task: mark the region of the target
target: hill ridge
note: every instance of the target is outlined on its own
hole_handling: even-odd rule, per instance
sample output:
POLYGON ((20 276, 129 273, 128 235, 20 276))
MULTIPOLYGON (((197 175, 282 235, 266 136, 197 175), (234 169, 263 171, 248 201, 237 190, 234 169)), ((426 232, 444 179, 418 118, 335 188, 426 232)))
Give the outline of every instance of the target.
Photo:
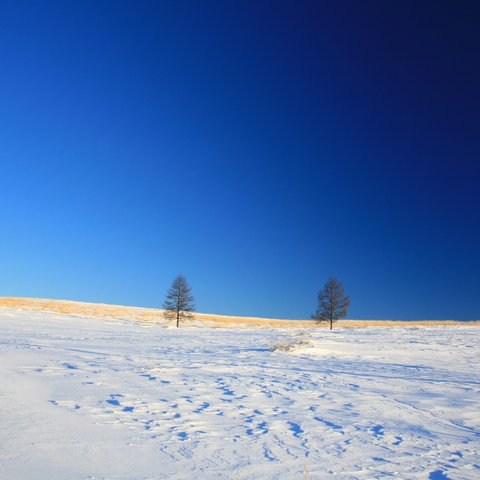
MULTIPOLYGON (((5 307, 17 309, 25 309, 72 315, 110 319, 121 319, 152 323, 165 323, 163 316, 163 310, 158 308, 130 306, 56 299, 21 297, 0 297, 0 307, 5 307)), ((215 326, 252 325, 269 327, 318 328, 323 328, 312 320, 289 320, 269 318, 199 313, 195 312, 195 319, 215 326)), ((339 320, 336 325, 340 327, 397 326, 406 326, 465 325, 465 323, 476 325, 480 325, 480 320, 466 322, 454 320, 423 320, 413 321, 391 320, 339 320)))

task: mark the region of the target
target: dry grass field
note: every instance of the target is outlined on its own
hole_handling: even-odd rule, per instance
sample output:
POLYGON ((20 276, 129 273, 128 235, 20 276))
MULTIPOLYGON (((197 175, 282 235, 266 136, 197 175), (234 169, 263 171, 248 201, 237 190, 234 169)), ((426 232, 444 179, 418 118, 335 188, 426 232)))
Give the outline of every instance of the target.
MULTIPOLYGON (((159 309, 104 304, 73 301, 46 299, 13 297, 0 297, 0 306, 18 309, 24 309, 87 317, 96 317, 106 319, 110 318, 121 319, 152 323, 164 323, 163 310, 159 309)), ((195 319, 211 326, 219 326, 252 325, 268 327, 286 328, 290 327, 297 328, 308 328, 314 325, 318 327, 312 320, 285 320, 265 318, 233 316, 218 315, 214 314, 195 313, 195 319)), ((336 327, 401 326, 411 326, 460 325, 465 323, 453 320, 421 320, 417 321, 379 320, 341 320, 336 323, 336 327)), ((480 320, 469 322, 469 325, 480 325, 480 320)))

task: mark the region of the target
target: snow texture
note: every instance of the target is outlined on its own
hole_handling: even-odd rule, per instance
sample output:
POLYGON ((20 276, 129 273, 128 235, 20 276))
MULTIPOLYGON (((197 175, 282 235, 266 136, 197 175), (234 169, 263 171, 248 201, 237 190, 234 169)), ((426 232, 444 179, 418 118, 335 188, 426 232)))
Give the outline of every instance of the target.
POLYGON ((314 330, 309 343, 289 352, 271 352, 269 346, 292 335, 292 331, 264 328, 213 328, 195 324, 178 329, 159 325, 0 308, 0 479, 16 480, 89 479, 324 479, 361 480, 390 478, 442 480, 472 480, 480 478, 479 326, 414 327, 314 330))

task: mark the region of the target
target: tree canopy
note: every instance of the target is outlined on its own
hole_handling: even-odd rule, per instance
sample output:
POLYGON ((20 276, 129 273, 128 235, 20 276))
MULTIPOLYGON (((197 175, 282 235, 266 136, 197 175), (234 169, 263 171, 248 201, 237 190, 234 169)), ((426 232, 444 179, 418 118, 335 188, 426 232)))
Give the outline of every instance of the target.
POLYGON ((329 279, 322 290, 318 293, 318 307, 312 318, 319 322, 328 322, 331 330, 333 327, 333 323, 339 319, 346 316, 350 303, 350 299, 345 293, 343 286, 336 278, 332 276, 329 279))
POLYGON ((166 299, 163 306, 164 310, 164 317, 168 320, 176 320, 176 326, 179 327, 180 321, 193 318, 193 314, 191 313, 195 308, 194 299, 190 292, 191 290, 184 275, 179 274, 175 279, 167 292, 166 299))

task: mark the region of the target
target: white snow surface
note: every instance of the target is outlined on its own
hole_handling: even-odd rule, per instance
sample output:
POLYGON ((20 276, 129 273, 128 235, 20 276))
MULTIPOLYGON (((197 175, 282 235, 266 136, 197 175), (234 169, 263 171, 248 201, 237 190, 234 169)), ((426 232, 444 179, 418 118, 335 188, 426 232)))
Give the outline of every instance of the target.
POLYGON ((385 479, 472 480, 480 478, 480 367, 480 328, 473 326, 405 327, 314 330, 310 344, 289 352, 270 352, 270 345, 296 332, 266 328, 213 328, 195 324, 177 329, 158 325, 0 308, 0 480, 100 479, 337 479, 354 480, 385 479))

